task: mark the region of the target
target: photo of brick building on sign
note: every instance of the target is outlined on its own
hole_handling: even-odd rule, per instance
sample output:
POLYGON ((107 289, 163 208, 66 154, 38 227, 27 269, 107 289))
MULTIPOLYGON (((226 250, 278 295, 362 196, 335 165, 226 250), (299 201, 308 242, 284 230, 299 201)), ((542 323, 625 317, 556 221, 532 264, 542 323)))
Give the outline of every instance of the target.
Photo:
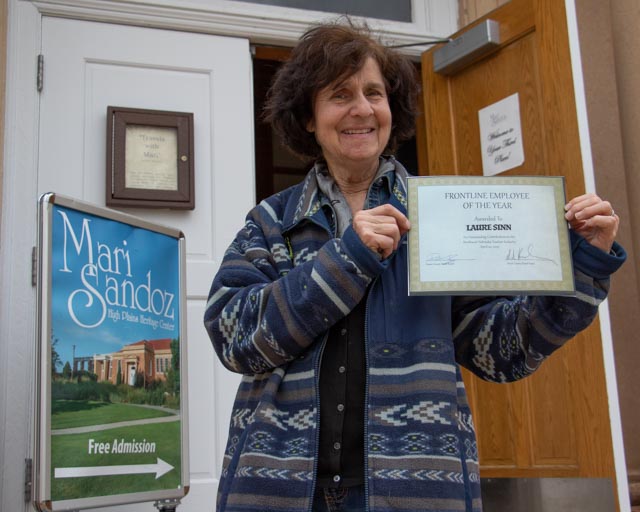
POLYGON ((166 374, 171 366, 172 359, 171 344, 171 338, 152 340, 143 340, 124 346, 120 351, 109 354, 98 354, 93 356, 93 371, 97 376, 97 381, 108 381, 114 384, 118 384, 118 374, 120 374, 120 382, 128 384, 132 386, 136 385, 137 374, 141 375, 144 383, 156 380, 166 380, 166 374))

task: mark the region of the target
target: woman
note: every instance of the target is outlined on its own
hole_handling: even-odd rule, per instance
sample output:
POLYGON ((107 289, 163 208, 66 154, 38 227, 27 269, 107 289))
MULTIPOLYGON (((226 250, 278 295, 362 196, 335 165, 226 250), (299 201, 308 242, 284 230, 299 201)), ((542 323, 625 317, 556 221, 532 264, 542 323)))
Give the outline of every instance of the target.
POLYGON ((619 221, 609 203, 592 194, 576 198, 567 205, 579 297, 407 297, 406 245, 400 243, 410 227, 406 214, 406 170, 390 155, 397 142, 413 134, 416 85, 412 63, 373 40, 364 29, 336 23, 318 26, 306 32, 274 80, 266 110, 267 118, 292 151, 317 159, 303 183, 268 198, 250 212, 245 225, 228 250, 213 283, 204 322, 221 361, 230 370, 244 374, 235 402, 218 495, 218 511, 397 510, 481 510, 475 435, 458 363, 487 380, 502 382, 519 379, 533 372, 547 356, 591 322, 608 289, 608 276, 624 262, 624 250, 614 242, 619 221))

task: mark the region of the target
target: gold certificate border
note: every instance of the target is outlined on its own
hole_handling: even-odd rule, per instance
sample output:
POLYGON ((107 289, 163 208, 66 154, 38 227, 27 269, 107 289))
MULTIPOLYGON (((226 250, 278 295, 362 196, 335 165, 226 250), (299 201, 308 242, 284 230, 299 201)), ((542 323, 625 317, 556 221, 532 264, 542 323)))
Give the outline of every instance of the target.
POLYGON ((409 233, 408 241, 409 247, 408 263, 409 273, 409 295, 484 295, 507 294, 554 295, 575 295, 574 277, 567 222, 564 217, 565 193, 565 181, 563 176, 523 176, 501 177, 459 176, 408 177, 408 213, 412 228, 409 233), (508 280, 492 281, 480 280, 458 281, 420 281, 419 256, 419 236, 420 230, 419 220, 418 188, 425 186, 445 186, 491 185, 506 186, 515 185, 538 186, 553 186, 554 192, 557 227, 559 242, 561 270, 561 280, 553 281, 529 280, 508 280))

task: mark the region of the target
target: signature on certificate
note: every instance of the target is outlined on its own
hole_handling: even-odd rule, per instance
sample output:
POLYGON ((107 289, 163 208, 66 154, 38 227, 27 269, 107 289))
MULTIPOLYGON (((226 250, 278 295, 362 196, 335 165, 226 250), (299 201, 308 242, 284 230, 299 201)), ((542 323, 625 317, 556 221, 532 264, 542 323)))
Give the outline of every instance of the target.
POLYGON ((554 263, 552 264, 557 265, 557 262, 551 258, 545 257, 535 253, 535 249, 533 244, 529 244, 528 246, 515 249, 510 249, 507 251, 506 260, 509 261, 544 261, 554 263))
POLYGON ((455 262, 460 261, 472 261, 475 259, 465 258, 459 258, 457 254, 450 254, 444 255, 440 253, 431 253, 426 257, 425 264, 428 265, 455 265, 455 262))

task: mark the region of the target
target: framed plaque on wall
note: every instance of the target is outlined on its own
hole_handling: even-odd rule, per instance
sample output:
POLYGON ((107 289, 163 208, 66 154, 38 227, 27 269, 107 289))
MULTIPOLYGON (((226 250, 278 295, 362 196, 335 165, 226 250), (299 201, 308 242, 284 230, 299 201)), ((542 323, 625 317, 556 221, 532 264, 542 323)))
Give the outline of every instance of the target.
POLYGON ((194 189, 193 140, 193 113, 188 113, 140 109, 109 106, 107 110, 107 143, 106 206, 187 209, 195 209, 194 189))

